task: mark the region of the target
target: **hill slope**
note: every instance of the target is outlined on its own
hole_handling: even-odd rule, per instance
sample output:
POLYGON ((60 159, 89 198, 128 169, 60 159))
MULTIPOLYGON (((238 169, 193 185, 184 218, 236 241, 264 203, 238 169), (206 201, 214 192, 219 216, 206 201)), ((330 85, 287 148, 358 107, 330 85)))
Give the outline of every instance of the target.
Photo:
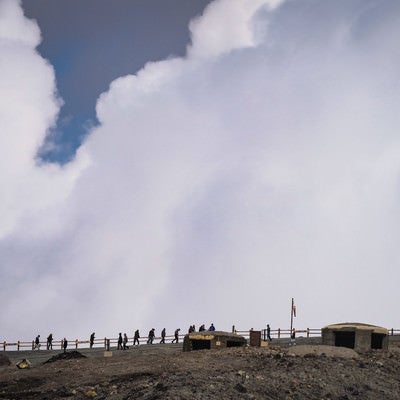
MULTIPOLYGON (((101 350, 86 351, 88 358, 62 359, 45 364, 41 363, 28 370, 17 370, 15 365, 0 367, 0 399, 57 399, 61 398, 80 399, 225 399, 341 399, 388 399, 398 400, 400 396, 400 350, 393 346, 389 352, 376 351, 360 355, 349 349, 307 345, 290 348, 273 347, 261 348, 234 348, 223 350, 205 350, 187 353, 183 353, 179 346, 160 346, 143 346, 125 351, 114 351, 112 357, 106 358, 101 350)), ((48 359, 57 352, 48 353, 48 359)), ((46 355, 43 350, 39 357, 46 355)))

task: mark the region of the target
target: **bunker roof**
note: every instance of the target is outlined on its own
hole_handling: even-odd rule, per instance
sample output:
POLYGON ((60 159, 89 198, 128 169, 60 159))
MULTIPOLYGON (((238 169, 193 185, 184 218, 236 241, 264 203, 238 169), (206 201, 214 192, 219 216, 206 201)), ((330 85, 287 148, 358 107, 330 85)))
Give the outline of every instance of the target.
POLYGON ((385 328, 373 325, 360 323, 350 322, 344 322, 346 323, 332 324, 324 327, 323 329, 338 330, 366 330, 371 331, 374 333, 388 335, 388 330, 385 328))
POLYGON ((202 331, 200 332, 194 332, 187 335, 190 339, 199 340, 211 340, 215 338, 216 337, 223 337, 235 339, 240 339, 243 337, 234 333, 233 333, 222 331, 202 331))

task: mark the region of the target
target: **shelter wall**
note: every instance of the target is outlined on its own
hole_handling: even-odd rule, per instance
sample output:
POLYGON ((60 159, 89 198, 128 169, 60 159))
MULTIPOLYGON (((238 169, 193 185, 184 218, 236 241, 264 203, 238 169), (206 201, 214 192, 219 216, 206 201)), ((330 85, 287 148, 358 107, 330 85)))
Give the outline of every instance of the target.
POLYGON ((322 344, 325 345, 335 346, 335 335, 334 331, 330 329, 325 328, 321 330, 322 336, 322 344))
POLYGON ((367 351, 371 349, 371 337, 372 331, 368 330, 356 330, 355 333, 355 350, 365 352, 363 351, 367 351))
POLYGON ((236 347, 243 346, 247 344, 245 337, 234 335, 217 332, 218 333, 202 334, 189 334, 185 336, 183 344, 183 351, 189 351, 203 349, 218 349, 230 347, 236 347))
POLYGON ((363 352, 371 350, 371 348, 379 348, 387 350, 389 345, 389 340, 388 335, 378 334, 374 333, 373 329, 357 329, 357 327, 352 327, 350 326, 346 328, 342 327, 338 329, 327 328, 323 328, 321 332, 322 334, 322 344, 326 345, 337 346, 341 346, 354 348, 357 351, 363 352), (343 340, 344 334, 354 335, 354 345, 349 345, 349 343, 343 340), (377 343, 376 337, 373 336, 375 335, 379 336, 378 342, 380 346, 378 347, 374 347, 373 343, 377 343))

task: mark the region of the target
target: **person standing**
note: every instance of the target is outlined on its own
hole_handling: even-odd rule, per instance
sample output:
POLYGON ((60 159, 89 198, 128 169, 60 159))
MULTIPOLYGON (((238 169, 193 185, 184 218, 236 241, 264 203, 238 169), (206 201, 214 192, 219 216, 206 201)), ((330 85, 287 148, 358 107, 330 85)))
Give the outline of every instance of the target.
POLYGON ((122 341, 123 343, 122 335, 120 332, 119 335, 117 345, 117 350, 122 350, 122 341))
POLYGON ((295 328, 293 328, 291 334, 290 345, 296 345, 296 332, 295 328))
POLYGON ((53 337, 51 332, 47 338, 47 350, 52 350, 52 345, 53 337))
POLYGON ((136 330, 134 334, 134 340, 133 344, 134 346, 137 342, 137 345, 141 344, 139 343, 139 339, 140 337, 139 330, 136 330))
POLYGON ((161 333, 161 339, 160 344, 165 344, 166 329, 164 327, 161 333))
POLYGON ((64 353, 66 353, 67 345, 68 347, 68 342, 66 338, 64 338, 63 341, 63 345, 64 353))
POLYGON ((179 334, 180 328, 178 328, 177 330, 176 328, 174 335, 174 340, 173 338, 172 343, 176 343, 174 342, 178 343, 179 341, 179 334))
POLYGON ((95 335, 94 331, 90 336, 90 347, 92 350, 94 343, 95 335))
POLYGON ((267 324, 267 340, 271 342, 272 341, 271 334, 271 330, 269 324, 267 324))

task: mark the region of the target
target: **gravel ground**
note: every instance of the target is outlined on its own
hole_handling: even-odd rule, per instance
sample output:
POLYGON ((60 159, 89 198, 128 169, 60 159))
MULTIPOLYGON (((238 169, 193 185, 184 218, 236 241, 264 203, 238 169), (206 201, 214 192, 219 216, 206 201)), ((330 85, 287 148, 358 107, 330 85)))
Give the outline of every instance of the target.
POLYGON ((105 357, 102 349, 80 351, 84 358, 57 356, 58 352, 30 352, 33 361, 30 369, 20 370, 15 367, 16 358, 30 355, 13 353, 11 365, 0 367, 0 399, 132 399, 304 399, 376 400, 380 399, 395 400, 400 399, 400 348, 392 345, 388 351, 375 351, 359 354, 350 349, 316 345, 301 345, 290 347, 273 346, 257 348, 246 347, 217 350, 206 350, 184 353, 179 345, 144 346, 125 351, 113 351, 111 357, 105 357), (52 362, 43 363, 52 357, 52 362))

